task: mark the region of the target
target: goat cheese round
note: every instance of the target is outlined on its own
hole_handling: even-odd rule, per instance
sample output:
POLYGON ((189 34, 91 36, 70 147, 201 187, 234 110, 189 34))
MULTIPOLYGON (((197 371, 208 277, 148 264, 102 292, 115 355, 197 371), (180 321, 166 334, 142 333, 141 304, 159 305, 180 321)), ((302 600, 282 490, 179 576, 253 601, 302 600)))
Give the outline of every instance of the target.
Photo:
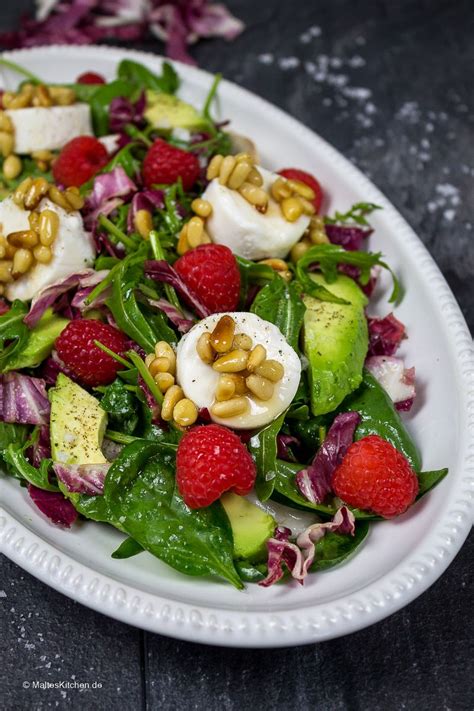
MULTIPOLYGON (((201 197, 210 202, 213 208, 211 216, 206 220, 206 230, 214 243, 226 245, 233 253, 250 260, 260 260, 266 258, 284 258, 295 244, 299 241, 309 225, 310 219, 306 214, 294 222, 289 222, 283 217, 279 204, 270 197, 266 213, 261 213, 244 199, 238 192, 220 184, 217 178, 211 181, 201 197)), ((269 190, 272 184, 279 176, 260 167, 258 169, 264 180, 264 189, 269 190)))
POLYGON ((299 357, 276 326, 254 314, 246 312, 236 312, 227 314, 232 317, 236 325, 235 334, 243 333, 251 337, 254 346, 260 344, 265 347, 268 359, 279 361, 284 367, 283 379, 274 385, 274 395, 266 402, 249 396, 249 409, 243 414, 227 418, 220 418, 213 415, 210 409, 214 401, 219 375, 210 365, 203 362, 198 354, 196 347, 199 337, 206 332, 212 332, 217 323, 224 314, 214 314, 202 320, 180 339, 177 350, 177 381, 183 390, 186 397, 192 400, 198 408, 207 408, 213 421, 237 429, 251 429, 264 426, 274 420, 289 407, 296 393, 300 381, 301 365, 299 357))
MULTIPOLYGON (((69 213, 46 198, 41 201, 39 209, 48 209, 57 213, 59 218, 59 227, 57 235, 51 247, 53 254, 50 264, 36 264, 25 274, 13 282, 6 285, 6 296, 11 302, 15 299, 30 300, 42 289, 92 264, 95 257, 95 250, 89 233, 85 231, 80 213, 76 211, 69 213)), ((22 209, 15 204, 12 198, 8 197, 0 203, 0 225, 5 236, 12 232, 30 229, 28 218, 30 211, 22 209)))
POLYGON ((56 150, 60 149, 73 138, 83 135, 93 135, 89 105, 85 103, 76 103, 69 106, 35 107, 5 110, 13 125, 15 139, 14 152, 21 155, 41 150, 56 150))

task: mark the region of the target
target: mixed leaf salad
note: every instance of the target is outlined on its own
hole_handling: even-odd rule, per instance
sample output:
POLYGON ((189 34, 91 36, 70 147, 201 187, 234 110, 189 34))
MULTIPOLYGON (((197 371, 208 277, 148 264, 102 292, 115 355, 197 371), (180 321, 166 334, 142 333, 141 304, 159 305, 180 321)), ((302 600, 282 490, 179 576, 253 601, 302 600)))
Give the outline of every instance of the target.
POLYGON ((177 98, 180 81, 172 65, 164 63, 160 74, 125 58, 111 82, 90 71, 68 85, 47 84, 29 72, 2 60, 23 78, 16 91, 4 91, 0 116, 0 148, 3 156, 0 213, 0 458, 5 474, 17 478, 39 510, 58 526, 87 525, 87 520, 110 524, 125 535, 113 558, 127 558, 147 551, 185 575, 221 577, 239 589, 248 581, 267 587, 282 579, 303 582, 308 574, 338 565, 361 547, 370 527, 401 514, 442 479, 448 470, 423 471, 420 455, 401 418, 415 399, 415 373, 395 353, 406 333, 404 325, 390 312, 383 318, 370 316, 370 299, 382 269, 390 272, 393 285, 389 300, 393 307, 402 298, 398 282, 381 253, 366 251, 375 204, 361 203, 333 216, 324 214, 325 191, 314 176, 295 167, 273 172, 261 167, 254 143, 213 118, 212 108, 220 77, 216 77, 201 109, 177 98))

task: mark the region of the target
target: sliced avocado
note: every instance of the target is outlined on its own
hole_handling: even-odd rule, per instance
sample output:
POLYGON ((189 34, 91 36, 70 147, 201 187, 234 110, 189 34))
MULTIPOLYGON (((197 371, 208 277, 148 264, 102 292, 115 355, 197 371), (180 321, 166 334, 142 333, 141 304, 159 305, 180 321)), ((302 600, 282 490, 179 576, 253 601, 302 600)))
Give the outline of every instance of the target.
POLYGON ((51 353, 55 341, 69 322, 67 319, 60 317, 53 313, 52 309, 47 309, 35 327, 30 331, 28 339, 24 347, 16 358, 8 362, 8 370, 15 370, 28 367, 37 367, 51 353))
POLYGON ((232 530, 234 543, 234 557, 238 559, 245 559, 255 562, 264 558, 266 553, 266 541, 273 535, 276 525, 274 518, 269 514, 250 502, 245 498, 231 492, 226 492, 220 500, 229 519, 232 530))
MULTIPOLYGON (((337 296, 350 303, 338 304, 321 301, 310 296, 304 296, 304 302, 307 308, 304 319, 304 351, 309 361, 309 376, 311 395, 311 405, 314 416, 332 412, 349 393, 359 386, 362 380, 362 371, 368 348, 368 329, 364 309, 367 303, 367 298, 353 279, 341 274, 328 288, 337 296)), ((311 279, 324 286, 328 286, 321 274, 314 274, 311 279)))
POLYGON ((147 107, 144 113, 144 117, 150 124, 159 128, 182 128, 190 130, 198 130, 203 128, 207 125, 205 120, 194 107, 172 95, 158 92, 149 89, 146 93, 146 101, 147 107))
POLYGON ((101 446, 107 423, 107 414, 100 406, 98 400, 83 389, 62 373, 57 377, 56 386, 49 391, 51 406, 50 426, 52 459, 65 464, 101 464, 107 461, 101 450, 101 446))

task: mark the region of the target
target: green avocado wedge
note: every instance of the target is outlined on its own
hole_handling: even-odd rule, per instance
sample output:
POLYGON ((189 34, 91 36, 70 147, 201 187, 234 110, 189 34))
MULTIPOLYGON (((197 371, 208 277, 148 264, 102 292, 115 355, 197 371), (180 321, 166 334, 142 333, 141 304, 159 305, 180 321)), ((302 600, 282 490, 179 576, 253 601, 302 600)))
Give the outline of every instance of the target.
MULTIPOLYGON (((308 295, 303 298, 306 309, 304 320, 304 352, 309 361, 309 376, 311 408, 314 415, 321 415, 334 411, 348 395, 359 386, 362 380, 362 370, 368 347, 368 329, 364 311, 368 300, 353 279, 341 274, 331 285, 333 294, 349 303, 339 304, 319 300, 308 295)), ((323 276, 319 274, 312 274, 311 279, 322 286, 326 283, 323 276)))

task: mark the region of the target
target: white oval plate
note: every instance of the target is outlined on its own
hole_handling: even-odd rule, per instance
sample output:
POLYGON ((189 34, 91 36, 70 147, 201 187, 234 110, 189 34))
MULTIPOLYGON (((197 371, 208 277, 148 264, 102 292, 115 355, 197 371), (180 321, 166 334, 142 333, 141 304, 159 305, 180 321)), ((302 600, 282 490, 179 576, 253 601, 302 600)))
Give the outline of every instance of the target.
MULTIPOLYGON (((373 527, 361 551, 351 561, 329 572, 312 575, 303 588, 295 583, 264 589, 252 584, 242 593, 222 583, 192 578, 179 574, 146 553, 122 562, 109 557, 123 537, 111 527, 85 522, 66 532, 52 526, 39 514, 15 479, 2 480, 5 509, 0 518, 2 548, 11 559, 44 582, 89 607, 133 625, 178 638, 218 645, 250 647, 271 647, 295 645, 337 637, 368 626, 403 607, 429 587, 440 576, 460 548, 470 528, 474 463, 474 361, 471 338, 458 306, 441 273, 417 237, 388 201, 349 161, 307 128, 265 101, 226 81, 219 90, 221 116, 232 119, 232 128, 255 139, 264 163, 270 167, 297 166, 315 173, 331 198, 330 209, 345 208, 358 201, 371 201, 385 207, 374 214, 373 222, 376 232, 371 244, 382 251, 393 268, 401 275, 408 292, 396 314, 407 326, 409 338, 401 348, 408 364, 416 366, 419 393, 414 411, 406 421, 422 452, 425 470, 449 466, 449 476, 405 516, 373 527)), ((53 82, 70 81, 83 72, 92 69, 111 79, 118 61, 126 55, 159 72, 162 59, 148 54, 101 47, 49 47, 9 53, 4 55, 53 82)), ((180 96, 200 106, 212 80, 209 74, 180 64, 177 68, 183 81, 180 96)), ((380 314, 388 310, 386 302, 379 305, 380 314)), ((3 78, 8 80, 9 72, 2 71, 3 78)))

